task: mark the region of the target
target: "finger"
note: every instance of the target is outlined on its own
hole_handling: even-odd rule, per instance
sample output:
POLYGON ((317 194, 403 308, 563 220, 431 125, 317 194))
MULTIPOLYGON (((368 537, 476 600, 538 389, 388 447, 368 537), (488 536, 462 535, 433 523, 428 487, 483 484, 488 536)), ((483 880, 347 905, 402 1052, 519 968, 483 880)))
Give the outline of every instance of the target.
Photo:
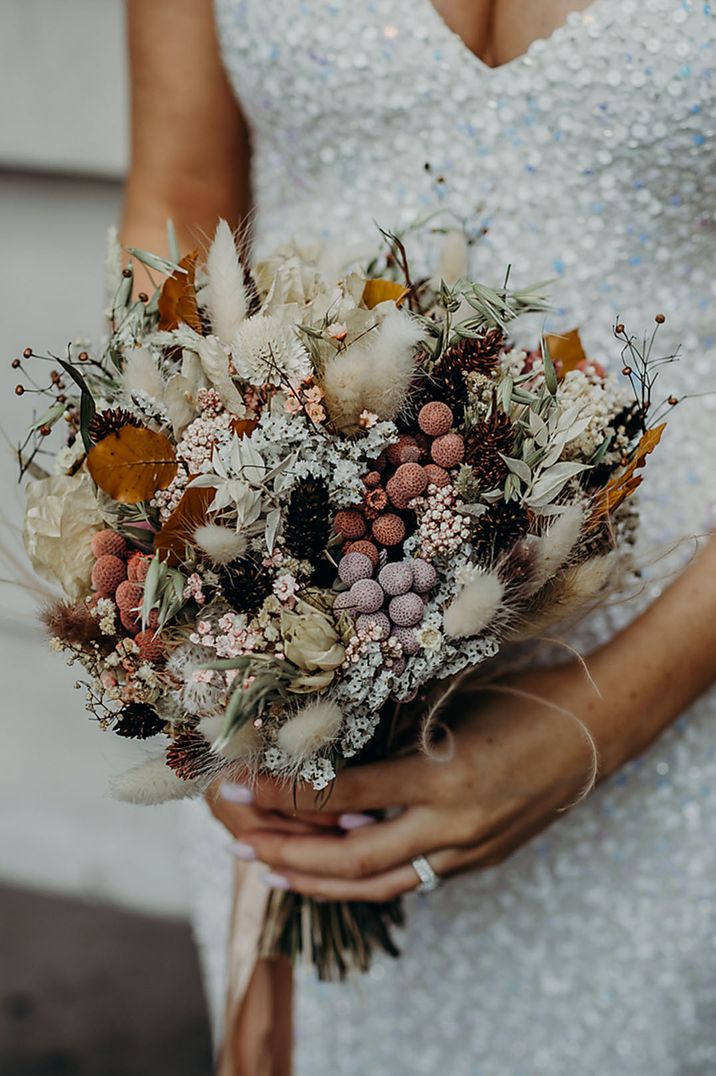
POLYGON ((289 818, 277 812, 267 811, 251 806, 241 806, 219 802, 211 808, 215 816, 227 829, 233 837, 243 838, 246 833, 267 830, 293 835, 316 834, 323 831, 309 822, 294 818, 289 818))
MULTIPOLYGON (((263 878, 266 884, 278 890, 289 890, 322 900, 384 902, 414 891, 419 887, 420 880, 411 863, 404 863, 390 870, 362 879, 343 879, 288 870, 281 873, 271 872, 263 878)), ((458 849, 444 849, 429 856, 430 864, 442 880, 459 870, 466 853, 458 849)))
POLYGON ((250 806, 262 811, 269 817, 286 818, 291 818, 319 828, 339 828, 339 815, 334 812, 317 810, 313 811, 305 811, 293 810, 287 813, 256 806, 253 794, 249 786, 229 783, 221 783, 212 787, 207 794, 207 799, 212 810, 217 815, 222 813, 225 807, 229 808, 233 806, 244 807, 250 806))
MULTIPOLYGON (((409 806, 422 802, 425 795, 425 758, 415 755, 406 758, 350 767, 340 773, 333 783, 324 807, 334 813, 376 810, 397 806, 409 806)), ((317 793, 311 787, 304 784, 293 787, 269 778, 259 778, 251 788, 254 802, 263 807, 293 813, 297 810, 317 810, 317 793)))
POLYGON ((395 820, 375 823, 338 836, 326 834, 298 835, 275 832, 265 829, 244 835, 243 840, 255 851, 257 859, 280 872, 286 870, 341 879, 363 879, 387 871, 403 864, 408 860, 439 845, 439 833, 435 832, 433 812, 419 808, 412 808, 395 820))

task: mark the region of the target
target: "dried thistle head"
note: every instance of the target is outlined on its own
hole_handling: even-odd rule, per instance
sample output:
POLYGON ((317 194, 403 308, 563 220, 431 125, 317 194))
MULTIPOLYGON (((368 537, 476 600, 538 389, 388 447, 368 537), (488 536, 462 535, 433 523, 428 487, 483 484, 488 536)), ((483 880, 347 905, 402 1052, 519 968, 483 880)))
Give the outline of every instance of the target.
POLYGON ((53 604, 46 607, 41 614, 41 619, 49 634, 71 645, 84 647, 100 640, 102 636, 98 620, 92 614, 87 605, 81 602, 73 603, 62 600, 58 600, 53 604))

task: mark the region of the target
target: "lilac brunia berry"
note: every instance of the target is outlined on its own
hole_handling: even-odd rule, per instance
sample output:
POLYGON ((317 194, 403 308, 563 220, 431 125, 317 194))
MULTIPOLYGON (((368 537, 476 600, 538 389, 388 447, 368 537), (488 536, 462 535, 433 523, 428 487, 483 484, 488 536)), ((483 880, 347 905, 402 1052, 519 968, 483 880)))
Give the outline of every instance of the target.
POLYGON ((394 598, 390 601, 388 612, 391 620, 399 627, 411 627, 418 624, 422 619, 424 611, 424 601, 417 593, 408 593, 394 598))
POLYGON ((437 573, 434 567, 427 560, 420 558, 415 558, 410 562, 413 572, 413 590, 419 594, 424 594, 429 592, 437 583, 437 573))
POLYGON ((350 586, 359 581, 365 579, 371 579, 373 572, 373 566, 369 557, 363 553, 357 552, 350 552, 341 558, 338 567, 338 574, 343 583, 350 586))
POLYGON ((378 576, 378 581, 387 595, 394 597, 407 593, 413 586, 413 569, 410 562, 389 562, 381 569, 378 576))
POLYGON ((377 612, 382 606, 384 602, 384 593, 379 583, 371 579, 362 579, 353 584, 349 592, 350 602, 360 613, 370 613, 377 612))
POLYGON ((374 613, 360 615, 356 622, 356 630, 358 635, 371 634, 375 633, 374 637, 383 640, 387 639, 390 634, 391 628, 391 622, 385 613, 379 611, 374 613))

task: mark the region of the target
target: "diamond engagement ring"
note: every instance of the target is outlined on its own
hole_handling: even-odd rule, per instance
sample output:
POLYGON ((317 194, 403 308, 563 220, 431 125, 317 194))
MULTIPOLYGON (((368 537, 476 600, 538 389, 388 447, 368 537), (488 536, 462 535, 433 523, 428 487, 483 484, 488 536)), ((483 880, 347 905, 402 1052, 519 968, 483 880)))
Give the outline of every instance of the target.
POLYGON ((424 855, 420 855, 411 860, 411 864, 420 881, 416 891, 417 893, 424 894, 432 893, 441 886, 441 880, 432 867, 427 859, 424 855))

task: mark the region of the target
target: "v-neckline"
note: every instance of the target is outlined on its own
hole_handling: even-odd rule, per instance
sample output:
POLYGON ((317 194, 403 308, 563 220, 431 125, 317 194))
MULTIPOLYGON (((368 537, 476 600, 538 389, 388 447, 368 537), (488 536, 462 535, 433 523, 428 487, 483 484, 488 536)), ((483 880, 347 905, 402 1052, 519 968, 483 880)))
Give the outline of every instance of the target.
POLYGON ((453 29, 435 6, 432 0, 421 0, 428 18, 434 23, 436 36, 440 34, 448 41, 473 64, 479 73, 486 77, 495 79, 520 67, 529 62, 535 49, 547 49, 561 38, 573 25, 573 16, 576 15, 579 21, 579 28, 586 28, 601 9, 607 4, 610 0, 592 0, 586 8, 568 14, 564 22, 555 27, 548 36, 534 39, 524 52, 510 60, 493 67, 473 51, 457 30, 453 29))

